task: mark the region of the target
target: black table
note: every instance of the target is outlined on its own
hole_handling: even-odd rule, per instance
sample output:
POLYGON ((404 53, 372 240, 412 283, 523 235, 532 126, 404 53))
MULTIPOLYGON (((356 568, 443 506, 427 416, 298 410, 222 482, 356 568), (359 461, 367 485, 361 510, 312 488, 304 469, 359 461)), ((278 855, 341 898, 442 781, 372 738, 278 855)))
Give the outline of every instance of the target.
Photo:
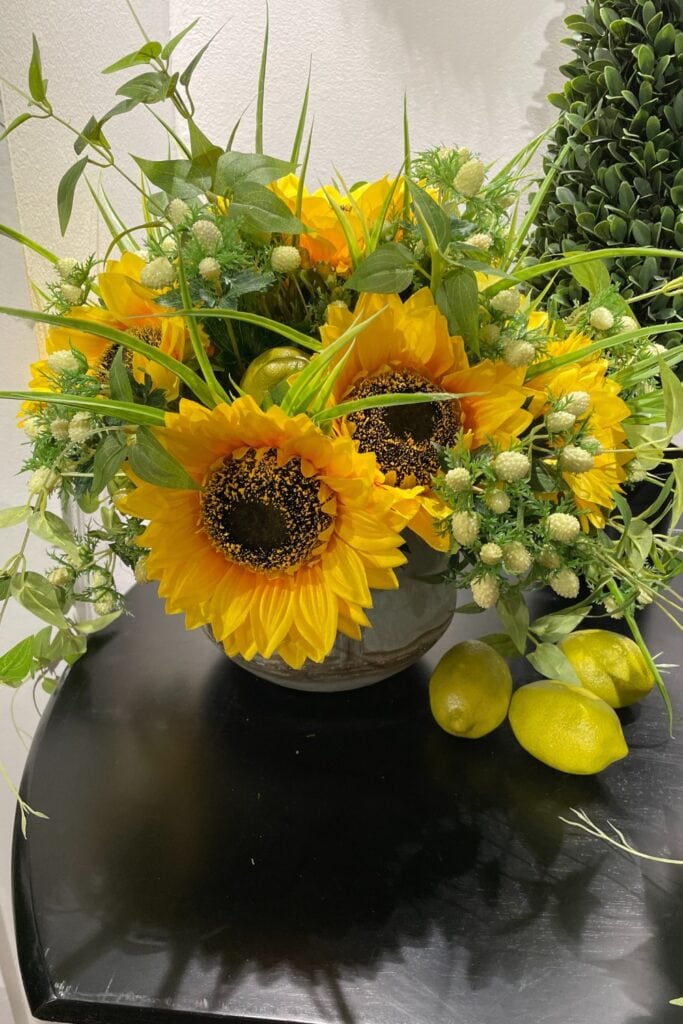
MULTIPOLYGON (((311 695, 279 689, 231 665, 200 631, 185 633, 181 617, 165 617, 152 586, 132 593, 133 618, 122 619, 97 639, 59 687, 33 746, 22 787, 26 799, 50 818, 30 821, 28 841, 15 832, 15 909, 19 957, 30 1004, 40 1019, 115 1024, 213 1020, 342 1024, 683 1024, 683 1010, 667 1003, 683 994, 683 868, 637 860, 563 824, 558 817, 580 806, 602 825, 611 817, 639 848, 683 857, 683 736, 669 741, 664 707, 656 692, 622 716, 632 755, 595 778, 562 775, 536 762, 517 746, 507 725, 482 741, 454 740, 433 724, 425 698, 428 675, 439 654, 457 639, 498 629, 494 615, 457 615, 451 632, 418 667, 382 684, 346 694, 311 695)), ((677 661, 680 639, 655 610, 641 617, 652 648, 677 661)), ((680 723, 680 686, 674 672, 672 692, 680 723)))

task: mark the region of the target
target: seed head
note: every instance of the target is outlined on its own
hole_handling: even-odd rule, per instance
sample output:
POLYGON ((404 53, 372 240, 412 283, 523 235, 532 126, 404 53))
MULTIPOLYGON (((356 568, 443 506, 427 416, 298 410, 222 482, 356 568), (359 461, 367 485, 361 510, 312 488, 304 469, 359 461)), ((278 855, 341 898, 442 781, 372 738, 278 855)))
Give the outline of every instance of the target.
POLYGON ((614 317, 610 310, 603 306, 594 309, 590 316, 590 326, 599 331, 609 331, 614 325, 614 317))
POLYGON ((562 450, 560 456, 560 462, 561 468, 564 472, 577 473, 583 473, 592 469, 594 465, 594 456, 588 451, 575 445, 567 445, 562 450))
POLYGON ((166 215, 168 219, 174 227, 179 227, 191 213, 190 207, 181 199, 175 197, 168 205, 166 209, 166 215))
POLYGON ((575 572, 569 569, 561 569, 550 576, 549 582, 552 589, 558 596, 569 599, 577 597, 579 591, 580 583, 579 579, 575 572))
POLYGON ((486 574, 471 582, 471 589, 474 602, 481 608, 486 609, 493 607, 500 597, 500 586, 497 578, 491 574, 486 574))
POLYGON ((148 287, 155 290, 171 286, 175 280, 175 269, 166 257, 158 257, 147 264, 142 270, 140 276, 140 282, 144 287, 148 287))
POLYGON ((490 542, 483 545, 482 546, 479 553, 480 558, 483 563, 490 566, 500 563, 503 557, 503 549, 496 543, 490 542))
POLYGON ((73 442, 78 444, 87 440, 95 431, 95 427, 92 419, 88 413, 84 412, 77 412, 69 423, 68 432, 69 439, 73 442))
POLYGON ((493 243, 493 240, 490 234, 486 233, 476 233, 468 237, 466 240, 468 244, 477 248, 483 251, 488 251, 491 247, 493 243))
POLYGON ((77 306, 81 304, 83 297, 83 290, 79 286, 67 283, 63 283, 61 286, 61 292, 64 299, 70 306, 77 306))
POLYGON ((569 543, 574 540, 579 536, 581 529, 579 519, 574 515, 557 512, 548 516, 547 523, 547 531, 550 539, 563 543, 569 543))
POLYGON ((555 550, 549 546, 544 546, 541 550, 537 559, 538 563, 543 567, 547 569, 560 569, 561 561, 560 557, 555 550))
POLYGON ((536 349, 531 343, 520 340, 512 340, 506 344, 503 353, 505 362, 512 367, 519 367, 526 366, 533 362, 536 356, 536 349))
POLYGON ((546 418, 546 424, 549 432, 554 433, 560 433, 571 429, 576 422, 576 418, 573 413, 565 411, 556 411, 548 414, 546 418))
POLYGON ((590 395, 584 391, 572 391, 567 396, 567 403, 564 410, 571 413, 577 418, 587 413, 590 407, 591 403, 590 395))
POLYGON ((503 551, 503 565, 506 571, 515 575, 521 575, 527 573, 531 567, 532 561, 532 556, 526 547, 520 541, 513 541, 504 546, 503 551))
POLYGON ((517 312, 521 298, 519 291, 515 288, 511 288, 500 292, 493 296, 490 301, 490 307, 506 315, 510 316, 517 312))
POLYGON ((58 260, 56 267, 58 274, 62 281, 67 280, 78 266, 78 262, 75 258, 67 257, 58 260))
POLYGON ((485 495, 485 502, 491 511, 498 515, 503 515, 509 510, 511 502, 509 495, 503 489, 494 488, 485 495))
POLYGON ((493 462, 493 466, 496 477, 500 480, 507 482, 514 482, 524 479, 528 474, 530 470, 530 462, 528 457, 522 452, 509 451, 498 453, 493 462))
POLYGON ((474 157, 466 160, 456 175, 453 182, 454 187, 460 194, 466 198, 472 198, 479 192, 483 184, 485 177, 485 168, 483 163, 474 157))
POLYGON ((287 274, 295 271, 301 266, 301 255, 295 246, 277 246, 272 250, 271 257, 271 268, 277 273, 287 274))
POLYGON ((80 362, 72 350, 61 349, 54 352, 49 355, 47 361, 49 369, 56 373, 75 373, 79 371, 80 367, 80 362))
POLYGON ((491 345, 500 339, 501 331, 500 327, 495 324, 490 323, 483 326, 480 331, 480 336, 484 344, 491 345))
POLYGON ((69 421, 64 418, 56 418, 50 422, 50 433, 55 440, 62 441, 66 441, 69 437, 69 421))
POLYGON ((471 476, 468 470, 463 467, 457 467, 448 471, 445 475, 445 483, 451 490, 457 493, 462 493, 471 489, 471 476))
POLYGON ((222 235, 219 229, 212 221, 202 219, 195 222, 191 229, 193 235, 206 255, 214 255, 222 241, 222 235))
POLYGON ((458 544, 465 547, 469 547, 477 540, 479 533, 479 516, 473 512, 464 511, 454 513, 451 519, 451 527, 454 538, 458 544))
POLYGON ((201 277, 207 281, 215 281, 220 279, 221 273, 221 267, 218 261, 212 256, 207 256, 202 259, 198 266, 198 270, 201 277))

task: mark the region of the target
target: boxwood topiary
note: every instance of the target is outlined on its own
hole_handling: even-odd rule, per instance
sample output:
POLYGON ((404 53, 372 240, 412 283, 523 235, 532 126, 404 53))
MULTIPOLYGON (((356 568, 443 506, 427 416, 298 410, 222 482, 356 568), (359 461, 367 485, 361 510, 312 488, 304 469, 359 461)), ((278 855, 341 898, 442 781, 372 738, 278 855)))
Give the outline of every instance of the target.
MULTIPOLYGON (((537 258, 580 249, 628 245, 683 249, 683 0, 595 0, 564 21, 575 37, 564 41, 574 50, 574 59, 560 69, 567 78, 562 92, 548 97, 562 111, 544 160, 547 171, 567 144, 556 176, 538 212, 530 253, 537 258)), ((615 259, 609 268, 625 299, 647 292, 683 273, 683 260, 648 257, 615 259)), ((661 294, 633 304, 633 313, 642 324, 683 321, 683 295, 661 294)), ((581 288, 567 272, 557 282, 561 305, 566 306, 581 300, 581 288)), ((681 341, 683 331, 668 335, 669 344, 681 341)))

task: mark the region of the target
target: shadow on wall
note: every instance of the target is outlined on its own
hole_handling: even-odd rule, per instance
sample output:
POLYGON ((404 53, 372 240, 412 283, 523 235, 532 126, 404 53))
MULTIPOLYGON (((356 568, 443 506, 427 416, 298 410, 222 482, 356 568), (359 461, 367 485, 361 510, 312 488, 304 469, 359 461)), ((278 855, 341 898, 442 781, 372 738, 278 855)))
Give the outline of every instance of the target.
POLYGON ((527 119, 533 137, 541 132, 553 119, 548 110, 553 110, 547 99, 548 92, 559 91, 564 80, 559 73, 559 67, 568 61, 571 55, 569 49, 562 41, 570 34, 564 23, 564 19, 571 14, 579 12, 581 5, 580 0, 562 0, 562 9, 548 24, 544 36, 546 45, 534 65, 544 68, 543 80, 532 98, 532 102, 527 109, 527 119))
MULTIPOLYGON (((400 33, 404 50, 418 72, 421 66, 428 66, 436 100, 447 104, 455 86, 460 95, 456 101, 469 94, 471 106, 485 116, 490 130, 504 134, 514 127, 527 140, 542 131, 555 118, 546 98, 548 92, 557 90, 561 81, 559 66, 566 58, 566 48, 560 43, 566 32, 563 19, 580 5, 578 0, 531 0, 522 7, 503 0, 455 0, 425 0, 419 11, 412 0, 375 0, 375 16, 387 26, 387 38, 400 33), (524 94, 533 96, 531 104, 523 108, 524 94), (542 70, 542 82, 535 88, 539 76, 538 68, 542 70), (519 107, 515 107, 516 96, 522 101, 519 107)), ((410 82, 410 73, 407 69, 406 80, 410 82)))

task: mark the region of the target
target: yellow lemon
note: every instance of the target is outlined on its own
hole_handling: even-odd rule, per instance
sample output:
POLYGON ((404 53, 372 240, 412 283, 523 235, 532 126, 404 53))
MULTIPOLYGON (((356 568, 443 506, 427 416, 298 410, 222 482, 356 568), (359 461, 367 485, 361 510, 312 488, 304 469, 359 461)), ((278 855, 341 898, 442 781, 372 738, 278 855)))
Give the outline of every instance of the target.
POLYGON ((614 708, 624 707, 641 699, 652 689, 655 679, 636 643, 630 638, 606 630, 588 629, 574 632, 564 639, 559 646, 572 665, 583 686, 614 708))
POLYGON ((430 706, 436 722, 449 734, 470 738, 479 738, 489 733, 502 723, 507 713, 512 690, 511 674, 505 660, 487 644, 476 640, 468 640, 455 645, 441 658, 430 679, 429 686, 430 706))
POLYGON ((510 704, 509 719, 514 735, 525 750, 540 761, 561 771, 573 774, 594 774, 627 755, 628 751, 619 720, 614 710, 605 702, 585 688, 552 680, 542 680, 522 686, 514 693, 510 704))
POLYGON ((308 362, 308 357, 300 350, 293 347, 284 346, 269 349, 263 352, 250 363, 240 382, 241 389, 249 394, 260 404, 268 393, 278 384, 301 370, 308 362))

